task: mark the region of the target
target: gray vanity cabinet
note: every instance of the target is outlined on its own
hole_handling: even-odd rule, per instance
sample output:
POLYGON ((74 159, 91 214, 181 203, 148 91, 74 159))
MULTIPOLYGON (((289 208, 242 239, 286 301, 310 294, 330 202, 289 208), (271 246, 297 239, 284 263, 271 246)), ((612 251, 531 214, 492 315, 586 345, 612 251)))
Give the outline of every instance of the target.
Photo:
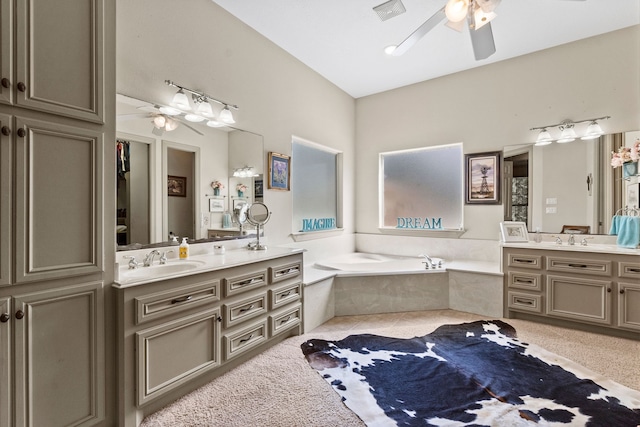
POLYGON ((503 251, 503 263, 505 275, 505 317, 528 317, 535 316, 600 326, 626 331, 640 331, 640 284, 632 279, 640 278, 640 267, 637 256, 579 251, 570 251, 515 248, 505 247, 503 251))
POLYGON ((143 417, 254 356, 270 346, 289 336, 302 333, 302 270, 303 262, 301 253, 270 258, 266 252, 266 259, 187 276, 133 285, 116 285, 118 305, 117 317, 120 322, 118 330, 120 396, 119 400, 120 426, 137 426, 143 417))

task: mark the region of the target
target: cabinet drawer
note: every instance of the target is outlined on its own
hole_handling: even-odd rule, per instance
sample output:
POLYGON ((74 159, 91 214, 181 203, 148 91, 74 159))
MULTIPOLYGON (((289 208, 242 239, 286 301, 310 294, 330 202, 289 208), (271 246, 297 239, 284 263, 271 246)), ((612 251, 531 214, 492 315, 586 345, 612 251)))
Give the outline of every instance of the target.
POLYGON ((640 263, 634 263, 625 261, 618 263, 618 273, 619 277, 628 278, 633 278, 640 279, 640 263))
POLYGON ((524 293, 514 292, 508 292, 508 307, 514 309, 522 310, 539 313, 542 313, 542 296, 524 293))
POLYGON ((179 320, 166 323, 136 333, 137 383, 137 404, 141 405, 180 386, 196 376, 215 368, 220 364, 219 339, 219 309, 211 309, 179 320))
POLYGON ((547 271, 565 272, 605 276, 611 276, 611 261, 601 260, 580 259, 553 257, 549 256, 547 259, 547 271))
POLYGON ((612 282, 610 281, 548 275, 546 286, 546 313, 551 316, 567 318, 568 319, 585 321, 590 323, 605 324, 611 324, 611 306, 612 282))
POLYGON ((224 279, 225 296, 230 296, 267 285, 267 271, 266 270, 261 270, 251 273, 224 279))
POLYGON ((513 288, 533 290, 538 291, 542 291, 542 283, 541 274, 528 273, 513 271, 508 271, 508 287, 513 288))
POLYGON ((246 320, 267 312, 267 296, 264 292, 255 296, 224 305, 224 327, 227 328, 234 326, 246 320))
POLYGON ((217 279, 185 286, 168 291, 155 293, 135 298, 136 324, 140 324, 157 318, 215 302, 220 300, 220 283, 217 279))
POLYGON ((542 269, 542 256, 538 255, 522 254, 515 254, 509 253, 507 263, 509 267, 514 267, 536 269, 542 269))
POLYGON ((302 319, 301 304, 297 304, 292 308, 277 314, 269 315, 270 332, 270 336, 274 336, 280 333, 300 324, 302 319))
POLYGON ((296 261, 296 262, 283 265, 275 267, 269 267, 270 283, 275 283, 283 281, 288 279, 300 277, 302 273, 302 261, 296 261))
POLYGON ((286 305, 292 302, 297 301, 301 299, 302 287, 302 283, 295 283, 295 284, 283 286, 278 288, 272 289, 269 290, 270 300, 270 310, 276 309, 286 305))
POLYGON ((259 345, 267 340, 267 320, 266 318, 260 322, 236 332, 224 335, 225 351, 225 360, 228 360, 246 351, 259 345))

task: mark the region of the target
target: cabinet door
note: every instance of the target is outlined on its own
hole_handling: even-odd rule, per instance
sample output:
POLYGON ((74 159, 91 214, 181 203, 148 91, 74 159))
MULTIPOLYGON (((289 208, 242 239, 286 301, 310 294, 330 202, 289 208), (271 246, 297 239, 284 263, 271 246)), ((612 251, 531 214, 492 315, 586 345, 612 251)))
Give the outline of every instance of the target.
POLYGON ((547 315, 598 324, 611 325, 611 306, 612 282, 600 280, 547 275, 547 315))
POLYGON ((619 290, 618 301, 618 326, 629 329, 640 331, 640 284, 636 284, 619 282, 618 285, 619 290))
POLYGON ((103 122, 103 87, 104 39, 103 34, 104 0, 53 1, 49 0, 17 0, 16 47, 16 103, 24 107, 101 123, 103 122))
POLYGON ((102 196, 103 134, 94 131, 36 120, 16 118, 16 127, 16 227, 15 282, 20 283, 101 272, 102 267, 102 196))
POLYGON ((16 426, 32 426, 93 425, 104 418, 104 339, 103 296, 102 284, 97 282, 14 297, 15 364, 15 388, 16 426))
POLYGON ((0 85, 0 103, 13 103, 13 91, 11 85, 13 81, 13 47, 14 43, 13 32, 13 1, 2 1, 0 5, 0 78, 2 82, 0 85))
POLYGON ((11 397, 13 388, 11 362, 11 352, 12 348, 11 335, 12 320, 11 315, 10 298, 0 298, 0 328, 0 427, 9 427, 13 425, 12 420, 12 402, 11 397))
POLYGON ((10 116, 2 114, 0 114, 0 148, 0 286, 11 284, 11 265, 13 257, 11 231, 12 233, 12 186, 13 180, 12 145, 10 116), (4 135, 7 131, 10 135, 4 135))

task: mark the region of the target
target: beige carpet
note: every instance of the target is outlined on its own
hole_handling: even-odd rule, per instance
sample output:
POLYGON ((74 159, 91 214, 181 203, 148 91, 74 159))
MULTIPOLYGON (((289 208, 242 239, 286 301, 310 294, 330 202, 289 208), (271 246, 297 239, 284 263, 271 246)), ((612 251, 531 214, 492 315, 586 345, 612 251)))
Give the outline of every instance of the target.
MULTIPOLYGON (((342 404, 338 395, 307 363, 300 349, 300 344, 311 338, 340 339, 352 334, 369 333, 406 338, 425 335, 441 325, 486 319, 486 317, 450 310, 430 311, 392 314, 337 317, 302 336, 290 338, 241 366, 147 417, 141 425, 145 427, 214 426, 232 427, 237 426, 329 427, 365 426, 363 422, 342 404)), ((537 344, 547 350, 568 358, 627 387, 640 390, 640 342, 544 325, 516 319, 502 319, 515 327, 520 340, 537 344)))

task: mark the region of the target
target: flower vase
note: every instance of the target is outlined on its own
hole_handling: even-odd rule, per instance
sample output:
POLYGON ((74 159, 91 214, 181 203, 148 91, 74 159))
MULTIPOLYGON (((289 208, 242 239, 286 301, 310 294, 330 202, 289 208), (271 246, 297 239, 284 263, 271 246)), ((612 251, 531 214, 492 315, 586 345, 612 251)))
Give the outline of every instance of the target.
POLYGON ((627 162, 622 165, 623 171, 623 178, 626 179, 632 176, 634 176, 638 174, 638 162, 627 162))
POLYGON ((220 189, 218 188, 214 188, 214 196, 219 196, 220 194, 220 189))
POLYGON ((244 192, 239 190, 236 192, 238 193, 238 197, 242 198, 243 196, 244 198, 244 192))

